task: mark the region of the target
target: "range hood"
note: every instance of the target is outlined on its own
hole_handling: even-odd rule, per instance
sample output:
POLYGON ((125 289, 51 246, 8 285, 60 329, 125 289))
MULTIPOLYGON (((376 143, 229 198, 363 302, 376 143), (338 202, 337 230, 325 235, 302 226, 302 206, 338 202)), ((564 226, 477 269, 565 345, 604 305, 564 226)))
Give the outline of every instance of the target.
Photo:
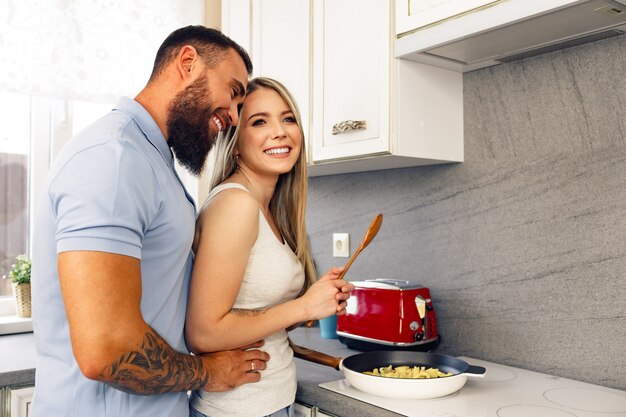
MULTIPOLYGON (((570 1, 567 5, 516 19, 515 12, 520 11, 520 0, 501 0, 490 6, 423 28, 399 35, 395 43, 395 56, 402 58, 437 66, 460 72, 465 72, 577 45, 626 33, 626 0, 602 0, 570 1), (487 28, 481 27, 489 24, 494 21, 494 26, 487 28), (501 21, 513 18, 507 22, 501 21)), ((544 0, 521 0, 527 4, 540 3, 544 0)))

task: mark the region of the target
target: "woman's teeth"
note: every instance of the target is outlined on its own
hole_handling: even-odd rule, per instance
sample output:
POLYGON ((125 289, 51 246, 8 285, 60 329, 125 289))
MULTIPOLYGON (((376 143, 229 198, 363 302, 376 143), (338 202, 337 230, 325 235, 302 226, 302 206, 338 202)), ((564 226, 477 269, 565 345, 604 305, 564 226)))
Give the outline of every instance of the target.
POLYGON ((217 126, 219 131, 222 131, 223 129, 222 123, 221 122, 218 117, 214 116, 213 115, 213 120, 216 125, 217 126))
POLYGON ((267 154, 271 155, 280 154, 284 154, 289 152, 289 148, 274 148, 264 151, 267 154))

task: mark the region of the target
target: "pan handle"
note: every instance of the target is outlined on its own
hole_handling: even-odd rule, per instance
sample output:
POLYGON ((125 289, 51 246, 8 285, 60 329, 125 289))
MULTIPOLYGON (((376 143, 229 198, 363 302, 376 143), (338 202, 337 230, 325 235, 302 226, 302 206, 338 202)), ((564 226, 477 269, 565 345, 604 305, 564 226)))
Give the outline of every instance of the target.
POLYGON ((294 344, 289 340, 290 347, 292 348, 295 357, 305 360, 334 368, 338 370, 341 362, 342 358, 330 356, 321 352, 302 347, 294 344))
POLYGON ((478 366, 469 365, 468 369, 464 372, 467 376, 474 377, 484 377, 486 372, 486 368, 478 366))

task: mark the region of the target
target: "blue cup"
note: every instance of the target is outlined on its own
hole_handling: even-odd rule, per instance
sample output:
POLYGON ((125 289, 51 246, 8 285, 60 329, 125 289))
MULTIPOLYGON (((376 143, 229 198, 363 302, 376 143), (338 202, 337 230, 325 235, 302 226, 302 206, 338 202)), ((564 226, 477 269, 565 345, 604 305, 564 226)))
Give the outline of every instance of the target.
POLYGON ((329 339, 338 339, 337 332, 337 315, 333 315, 319 320, 320 325, 321 337, 329 339))

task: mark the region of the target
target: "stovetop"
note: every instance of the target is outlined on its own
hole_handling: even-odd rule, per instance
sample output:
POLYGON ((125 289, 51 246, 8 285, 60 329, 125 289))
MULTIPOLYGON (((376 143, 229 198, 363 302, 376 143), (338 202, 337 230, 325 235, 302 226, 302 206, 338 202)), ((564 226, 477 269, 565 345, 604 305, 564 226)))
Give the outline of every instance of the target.
POLYGON ((353 387, 344 379, 320 384, 322 388, 407 416, 424 417, 626 417, 626 392, 600 386, 466 357, 459 357, 472 365, 484 366, 487 370, 486 375, 482 378, 469 377, 464 387, 459 391, 448 396, 430 400, 402 400, 381 398, 361 391, 353 387))

